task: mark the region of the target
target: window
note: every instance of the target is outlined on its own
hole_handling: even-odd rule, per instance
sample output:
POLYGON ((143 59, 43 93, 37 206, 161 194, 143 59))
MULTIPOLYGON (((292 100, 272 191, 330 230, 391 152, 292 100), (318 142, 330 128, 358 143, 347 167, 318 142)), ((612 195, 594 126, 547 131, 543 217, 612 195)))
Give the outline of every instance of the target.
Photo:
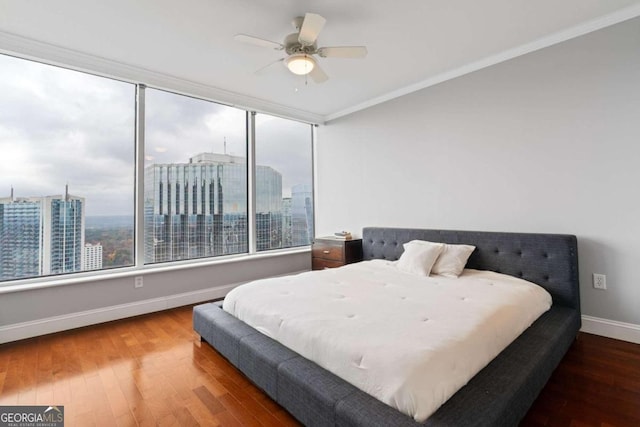
POLYGON ((310 125, 264 114, 255 114, 256 188, 256 246, 258 251, 307 245, 311 243, 314 228, 313 219, 312 129, 310 125))
POLYGON ((0 247, 0 282, 121 267, 179 261, 309 245, 313 237, 312 125, 247 111, 200 99, 0 54, 0 247), (144 148, 144 171, 136 170, 136 122, 145 129, 139 146, 144 148), (144 239, 134 243, 136 218, 142 217, 144 239), (135 198, 141 190, 144 202, 136 213, 135 198), (255 153, 255 171, 249 171, 249 153, 255 153), (255 176, 254 195, 248 194, 250 180, 255 176), (248 202, 255 196, 255 218, 248 202), (136 188, 136 176, 143 180, 143 188, 136 188), (136 90, 142 108, 136 112, 136 90))
POLYGON ((247 143, 245 111, 211 102, 158 90, 146 89, 145 94, 146 122, 145 134, 145 264, 241 253, 248 251, 247 215, 247 143))
POLYGON ((0 281, 133 265, 134 186, 135 180, 135 85, 0 54, 0 182, 0 281))

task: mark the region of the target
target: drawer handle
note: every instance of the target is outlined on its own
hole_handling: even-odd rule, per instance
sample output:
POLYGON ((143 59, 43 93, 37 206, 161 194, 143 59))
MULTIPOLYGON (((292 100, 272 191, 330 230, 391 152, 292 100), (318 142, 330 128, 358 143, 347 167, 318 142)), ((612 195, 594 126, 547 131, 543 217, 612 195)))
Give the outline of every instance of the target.
POLYGON ((331 252, 328 250, 323 250, 324 255, 325 254, 329 254, 331 252))

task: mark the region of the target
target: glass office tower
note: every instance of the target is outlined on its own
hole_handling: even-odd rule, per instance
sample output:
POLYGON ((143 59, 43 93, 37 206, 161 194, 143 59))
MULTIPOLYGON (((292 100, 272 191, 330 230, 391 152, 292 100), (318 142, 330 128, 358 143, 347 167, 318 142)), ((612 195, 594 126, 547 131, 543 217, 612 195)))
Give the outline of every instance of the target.
MULTIPOLYGON (((153 263, 248 252, 247 217, 247 170, 245 158, 223 154, 202 153, 190 158, 189 163, 154 164, 145 168, 145 263, 153 263)), ((256 166, 257 176, 269 183, 268 190, 259 192, 256 196, 257 227, 258 247, 265 247, 280 239, 282 223, 281 215, 282 195, 281 175, 270 167, 256 166)))
POLYGON ((41 272, 41 215, 42 207, 40 202, 23 200, 0 199, 0 280, 6 280, 39 276, 41 272))
POLYGON ((82 267, 84 244, 84 199, 69 196, 65 198, 45 198, 45 219, 43 246, 51 250, 44 250, 45 258, 43 274, 57 274, 81 271, 82 267))

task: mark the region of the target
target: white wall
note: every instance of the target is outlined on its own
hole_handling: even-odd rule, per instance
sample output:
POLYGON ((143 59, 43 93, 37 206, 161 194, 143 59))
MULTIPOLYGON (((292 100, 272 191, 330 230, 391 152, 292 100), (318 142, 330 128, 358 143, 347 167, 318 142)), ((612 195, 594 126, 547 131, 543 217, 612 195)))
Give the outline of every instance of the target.
POLYGON ((364 226, 393 226, 477 230, 565 233, 578 235, 582 306, 583 314, 640 325, 640 19, 635 19, 456 79, 339 119, 319 128, 317 151, 317 235, 345 229, 359 233, 364 226), (600 291, 592 288, 591 273, 606 273, 608 290, 600 291))
POLYGON ((143 288, 134 289, 134 276, 100 279, 92 278, 72 284, 46 287, 38 289, 20 289, 13 292, 6 292, 6 288, 0 288, 0 343, 126 317, 223 297, 234 286, 252 280, 295 272, 311 270, 311 258, 309 250, 303 250, 296 253, 281 253, 277 255, 257 255, 222 263, 153 273, 140 271, 134 275, 143 277, 143 288))

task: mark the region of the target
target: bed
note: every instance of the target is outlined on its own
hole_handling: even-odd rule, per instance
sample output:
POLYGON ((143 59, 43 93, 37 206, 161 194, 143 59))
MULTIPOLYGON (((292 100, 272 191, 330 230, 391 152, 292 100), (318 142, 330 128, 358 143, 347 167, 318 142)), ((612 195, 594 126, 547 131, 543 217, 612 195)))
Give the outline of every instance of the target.
POLYGON ((403 252, 403 243, 418 239, 454 244, 470 244, 476 247, 467 264, 467 268, 503 273, 539 284, 551 294, 554 305, 425 421, 421 423, 383 403, 254 329, 221 309, 221 304, 210 303, 194 307, 194 330, 256 384, 303 423, 312 426, 359 426, 382 425, 405 426, 483 426, 516 425, 522 418, 575 338, 580 326, 580 318, 576 237, 567 235, 456 231, 369 227, 363 230, 363 252, 365 260, 378 259, 397 260, 403 252))

